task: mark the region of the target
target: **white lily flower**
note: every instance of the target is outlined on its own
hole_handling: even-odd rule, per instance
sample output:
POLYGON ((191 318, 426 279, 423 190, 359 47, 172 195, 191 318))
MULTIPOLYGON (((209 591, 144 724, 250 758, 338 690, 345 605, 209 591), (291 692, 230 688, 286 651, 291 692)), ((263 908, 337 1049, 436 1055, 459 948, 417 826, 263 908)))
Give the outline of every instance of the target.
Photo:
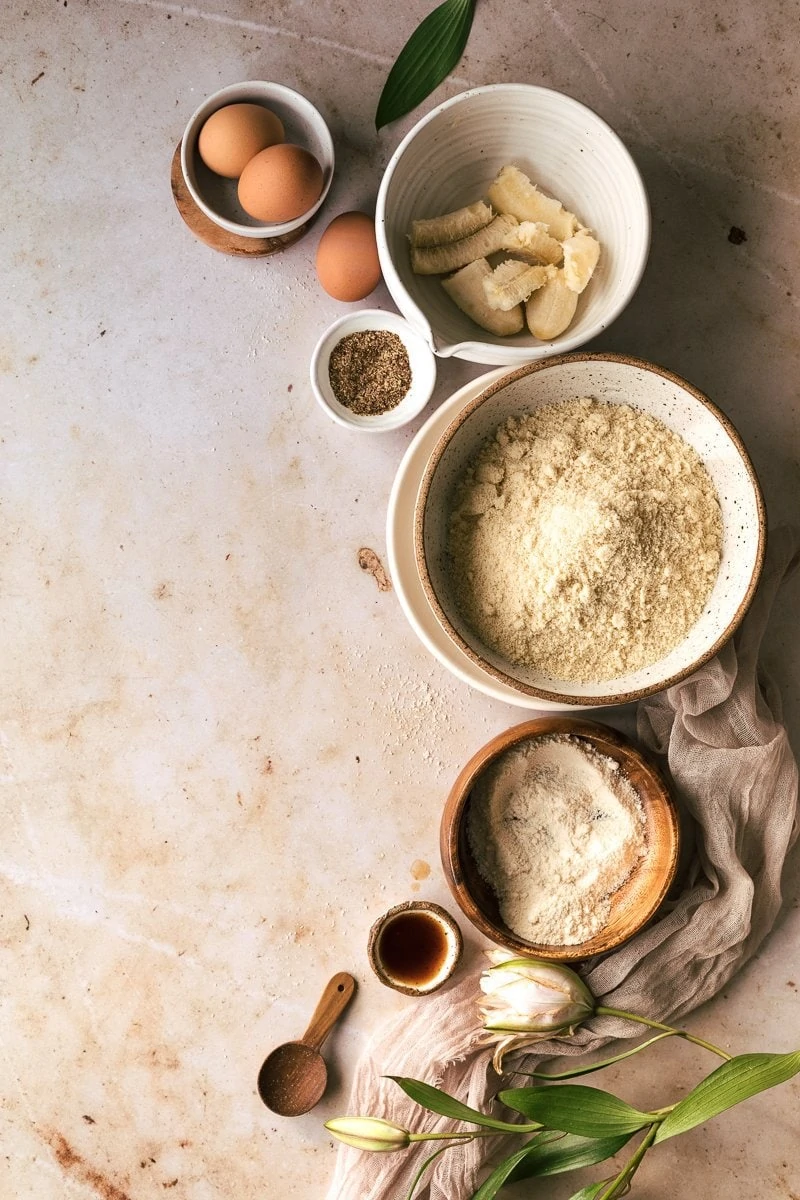
POLYGON ((501 1074, 503 1058, 510 1050, 519 1049, 558 1034, 572 1033, 577 1026, 594 1014, 596 1001, 588 988, 574 971, 560 964, 529 958, 507 958, 507 952, 495 950, 486 953, 494 965, 482 974, 479 984, 484 995, 478 1002, 484 1018, 484 1028, 494 1036, 486 1040, 498 1042, 493 1061, 496 1070, 501 1074))

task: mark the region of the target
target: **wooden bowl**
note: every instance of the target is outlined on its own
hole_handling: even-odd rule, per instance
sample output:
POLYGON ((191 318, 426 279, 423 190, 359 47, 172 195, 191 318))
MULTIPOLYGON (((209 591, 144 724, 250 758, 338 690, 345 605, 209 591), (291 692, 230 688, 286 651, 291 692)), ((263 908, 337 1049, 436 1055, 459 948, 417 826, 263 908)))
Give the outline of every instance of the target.
POLYGON ((393 907, 374 923, 369 933, 368 956, 373 971, 384 985, 408 995, 423 996, 436 991, 451 978, 459 963, 463 948, 461 932, 453 917, 443 908, 435 903, 420 900, 404 902, 393 907), (392 939, 394 929, 400 934, 392 939))
POLYGON ((643 754, 615 730, 596 723, 568 717, 539 718, 515 726, 492 739, 471 758, 456 779, 445 804, 440 827, 440 849, 444 873, 454 897, 465 916, 486 938, 516 953, 554 961, 577 961, 611 951, 632 937, 649 922, 663 902, 674 879, 678 862, 679 838, 677 810, 660 772, 643 754), (602 930, 585 942, 571 945, 538 944, 526 941, 508 928, 502 920, 496 895, 478 871, 467 838, 467 821, 472 789, 479 775, 505 751, 528 739, 550 735, 566 735, 584 741, 597 752, 618 762, 622 773, 637 792, 645 812, 647 851, 623 886, 613 895, 609 920, 602 930))

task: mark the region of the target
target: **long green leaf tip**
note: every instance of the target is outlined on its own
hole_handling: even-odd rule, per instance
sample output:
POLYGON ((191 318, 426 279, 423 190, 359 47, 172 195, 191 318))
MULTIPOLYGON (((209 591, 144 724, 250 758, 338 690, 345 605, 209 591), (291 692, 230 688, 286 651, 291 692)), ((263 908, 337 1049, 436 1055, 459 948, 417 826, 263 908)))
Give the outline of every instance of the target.
POLYGON ((531 1132, 530 1127, 514 1123, 505 1122, 482 1113, 462 1103, 440 1089, 420 1081, 405 1077, 389 1076, 413 1101, 431 1112, 464 1122, 470 1123, 498 1131, 512 1133, 531 1132))
POLYGON ((675 1106, 659 1127, 654 1141, 660 1142, 694 1128, 758 1093, 787 1081, 800 1072, 800 1051, 783 1054, 747 1054, 736 1057, 718 1068, 675 1106))
POLYGON ((420 23, 403 48, 390 71, 381 94, 376 113, 375 122, 377 130, 405 115, 419 104, 441 83, 460 60, 468 39, 474 14, 475 0, 445 0, 420 23))

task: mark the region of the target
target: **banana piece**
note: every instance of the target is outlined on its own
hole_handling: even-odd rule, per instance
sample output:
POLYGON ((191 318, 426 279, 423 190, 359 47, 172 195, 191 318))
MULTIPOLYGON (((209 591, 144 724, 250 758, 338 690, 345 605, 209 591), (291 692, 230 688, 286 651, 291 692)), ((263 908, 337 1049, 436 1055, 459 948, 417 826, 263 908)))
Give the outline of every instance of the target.
POLYGON ((560 242, 570 237, 579 226, 575 215, 567 211, 559 201, 549 197, 540 191, 523 172, 511 163, 503 167, 489 188, 487 197, 491 204, 498 212, 511 214, 521 221, 543 222, 547 227, 549 235, 560 242))
POLYGON ((547 282, 551 272, 555 273, 555 268, 539 265, 532 266, 515 260, 509 259, 497 266, 490 275, 484 278, 482 284, 487 303, 492 310, 508 311, 526 300, 547 282))
POLYGON ((411 263, 413 271, 419 275, 444 274, 457 270, 478 259, 484 258, 502 249, 504 239, 517 222, 513 215, 498 215, 486 226, 474 233, 455 242, 429 247, 411 247, 411 263))
POLYGON ((510 231, 502 248, 529 262, 559 265, 564 257, 561 243, 549 235, 546 224, 539 221, 523 221, 510 231))
POLYGON ((578 300, 578 293, 569 287, 563 268, 556 271, 543 287, 534 292, 526 303, 525 313, 529 331, 539 340, 548 341, 556 337, 568 327, 574 316, 578 300))
POLYGON ((600 244, 587 230, 583 228, 563 242, 564 266, 564 273, 567 286, 576 293, 581 293, 589 282, 600 256, 600 244))
POLYGON ((457 241, 476 232, 490 223, 494 214, 489 206, 482 201, 472 204, 441 216, 413 221, 410 238, 413 247, 431 247, 457 241))
POLYGON ((506 336, 520 332, 524 326, 523 308, 521 304, 507 311, 490 309, 485 296, 483 284, 492 274, 492 269, 485 258, 479 258, 465 266, 447 279, 442 280, 442 286, 453 301, 465 314, 485 330, 499 336, 506 336))

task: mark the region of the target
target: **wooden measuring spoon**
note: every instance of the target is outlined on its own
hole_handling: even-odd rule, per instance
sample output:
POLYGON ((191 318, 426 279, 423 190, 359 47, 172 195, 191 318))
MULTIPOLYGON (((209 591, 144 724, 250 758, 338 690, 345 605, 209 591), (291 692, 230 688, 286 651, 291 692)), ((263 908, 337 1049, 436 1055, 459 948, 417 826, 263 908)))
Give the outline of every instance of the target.
POLYGON ((314 1107, 323 1096, 327 1082, 327 1068, 320 1052, 322 1046, 337 1021, 349 1003, 356 989, 356 981, 349 973, 341 972, 333 976, 323 992, 306 1031, 300 1040, 281 1044, 267 1056, 259 1072, 257 1085, 260 1098, 271 1111, 283 1116, 296 1116, 304 1114, 314 1107))

